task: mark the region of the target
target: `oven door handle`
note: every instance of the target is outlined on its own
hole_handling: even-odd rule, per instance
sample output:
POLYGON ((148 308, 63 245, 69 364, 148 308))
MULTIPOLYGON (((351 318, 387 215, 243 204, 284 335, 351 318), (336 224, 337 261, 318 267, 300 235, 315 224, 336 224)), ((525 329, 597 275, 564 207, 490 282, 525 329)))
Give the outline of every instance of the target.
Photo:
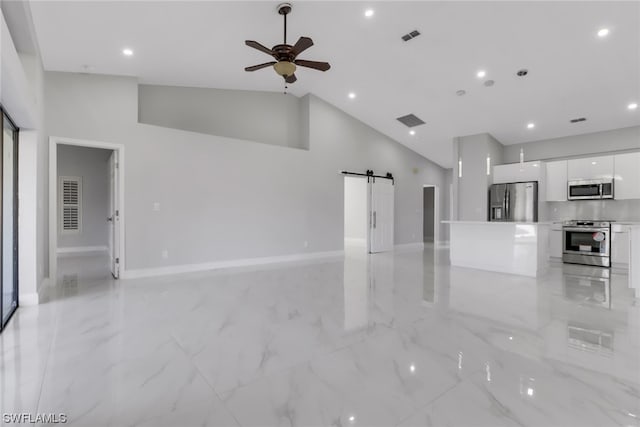
POLYGON ((563 227, 563 231, 578 232, 598 232, 609 233, 611 229, 607 228, 592 228, 568 227, 563 227))

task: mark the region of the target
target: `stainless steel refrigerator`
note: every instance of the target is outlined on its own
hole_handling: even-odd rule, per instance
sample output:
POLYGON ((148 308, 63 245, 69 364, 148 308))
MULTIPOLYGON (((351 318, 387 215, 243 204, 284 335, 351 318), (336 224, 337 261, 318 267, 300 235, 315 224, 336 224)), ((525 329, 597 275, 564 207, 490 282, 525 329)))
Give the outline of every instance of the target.
POLYGON ((489 221, 516 222, 538 222, 538 182, 522 182, 520 183, 514 183, 494 184, 490 187, 489 196, 489 221))

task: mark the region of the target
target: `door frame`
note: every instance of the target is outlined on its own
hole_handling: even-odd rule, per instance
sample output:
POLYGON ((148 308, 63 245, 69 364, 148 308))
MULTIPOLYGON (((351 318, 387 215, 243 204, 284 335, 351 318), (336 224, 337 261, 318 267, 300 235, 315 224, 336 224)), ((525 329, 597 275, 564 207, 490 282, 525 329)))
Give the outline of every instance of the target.
POLYGON ((439 186, 432 184, 424 184, 422 190, 422 203, 423 209, 422 222, 423 226, 422 235, 422 241, 424 244, 424 188, 434 188, 434 205, 433 209, 434 227, 434 246, 440 243, 440 229, 439 225, 440 221, 439 214, 439 186))
MULTIPOLYGON (((0 162, 3 162, 4 156, 4 124, 5 118, 14 131, 12 143, 14 156, 13 173, 13 192, 10 196, 12 197, 12 214, 13 218, 12 231, 13 238, 12 247, 12 258, 11 267, 13 271, 11 287, 13 288, 13 296, 15 299, 15 305, 4 322, 4 287, 6 284, 2 283, 0 286, 0 333, 4 329, 12 317, 20 306, 19 287, 19 217, 20 213, 19 204, 19 179, 20 175, 19 166, 19 139, 20 129, 11 118, 6 110, 4 110, 0 104, 0 134, 0 162)), ((0 229, 2 229, 0 236, 4 236, 4 229, 3 225, 4 219, 4 199, 6 196, 3 191, 0 191, 0 229)), ((0 275, 3 275, 4 244, 0 239, 0 275)), ((4 175, 4 165, 0 170, 0 174, 4 175)), ((0 179, 1 185, 4 179, 0 179)))
POLYGON ((125 200, 124 196, 125 184, 125 148, 123 144, 69 138, 53 136, 49 138, 49 283, 53 285, 57 284, 57 252, 58 230, 58 211, 57 190, 58 186, 57 169, 57 151, 58 145, 69 145, 90 148, 95 148, 111 150, 118 152, 118 188, 120 217, 119 238, 120 277, 124 277, 124 272, 126 271, 125 240, 125 200))

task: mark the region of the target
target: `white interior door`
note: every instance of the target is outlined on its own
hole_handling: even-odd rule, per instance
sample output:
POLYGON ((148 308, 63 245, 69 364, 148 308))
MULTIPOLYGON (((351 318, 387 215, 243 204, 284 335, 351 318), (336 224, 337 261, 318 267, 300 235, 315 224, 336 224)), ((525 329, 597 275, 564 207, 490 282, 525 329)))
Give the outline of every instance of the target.
POLYGON ((120 253, 120 243, 119 238, 120 234, 119 195, 118 153, 115 149, 110 156, 109 165, 110 172, 109 217, 109 252, 111 272, 114 278, 119 278, 120 253))
POLYGON ((369 223, 369 253, 385 252, 393 250, 394 242, 394 188, 393 181, 389 179, 372 178, 369 183, 370 194, 369 203, 370 208, 369 223))

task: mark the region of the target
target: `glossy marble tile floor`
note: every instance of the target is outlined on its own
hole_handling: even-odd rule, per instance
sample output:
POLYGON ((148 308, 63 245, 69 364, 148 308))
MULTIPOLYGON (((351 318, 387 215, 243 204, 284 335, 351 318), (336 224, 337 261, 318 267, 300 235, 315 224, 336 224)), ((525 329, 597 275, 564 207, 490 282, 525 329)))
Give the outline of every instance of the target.
POLYGON ((543 277, 535 279, 449 267, 447 250, 427 250, 369 256, 350 249, 344 259, 330 261, 117 282, 109 278, 103 257, 61 258, 59 282, 47 303, 19 309, 0 339, 0 412, 65 413, 72 426, 430 426, 640 426, 640 302, 632 297, 624 275, 601 276, 601 269, 556 265, 543 277))

